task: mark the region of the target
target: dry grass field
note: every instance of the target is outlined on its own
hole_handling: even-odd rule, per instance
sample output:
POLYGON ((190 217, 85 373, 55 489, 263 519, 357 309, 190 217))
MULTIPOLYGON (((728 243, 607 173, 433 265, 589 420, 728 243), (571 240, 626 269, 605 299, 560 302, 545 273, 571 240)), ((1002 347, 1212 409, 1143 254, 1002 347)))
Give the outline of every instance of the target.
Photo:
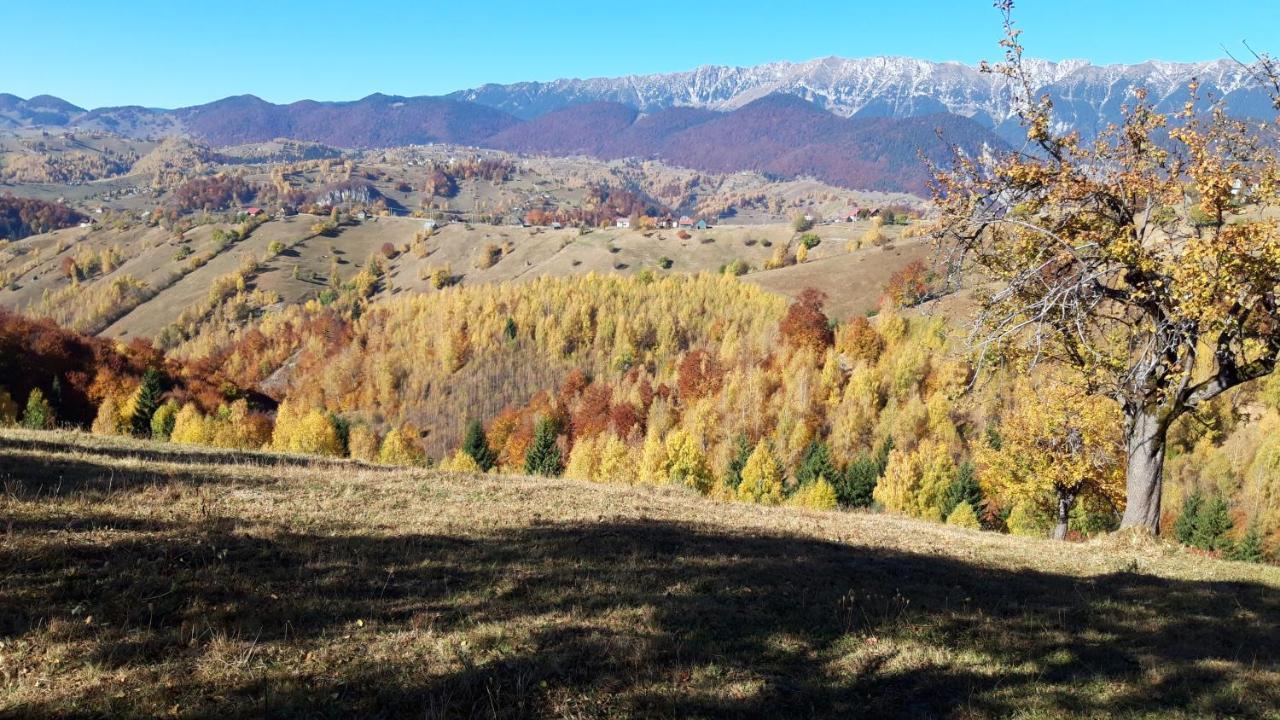
POLYGON ((18 718, 163 717, 418 717, 1275 717, 1280 710, 1280 570, 1195 557, 1151 541, 1064 545, 961 530, 876 514, 802 511, 716 503, 670 488, 633 488, 515 477, 454 475, 105 439, 75 433, 4 430, 0 443, 0 716, 18 718))

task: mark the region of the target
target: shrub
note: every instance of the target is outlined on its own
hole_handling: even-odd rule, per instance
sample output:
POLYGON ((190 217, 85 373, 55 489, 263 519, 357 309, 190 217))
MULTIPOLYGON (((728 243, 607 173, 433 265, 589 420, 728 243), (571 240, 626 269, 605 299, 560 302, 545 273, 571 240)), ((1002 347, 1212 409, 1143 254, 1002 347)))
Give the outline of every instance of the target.
POLYGON ((165 441, 169 440, 172 435, 177 415, 180 409, 178 403, 174 400, 170 399, 160 406, 151 417, 150 426, 151 435, 153 439, 165 441))
POLYGON ((208 444, 210 435, 204 417, 193 403, 187 403, 175 415, 173 427, 170 432, 170 440, 175 443, 194 444, 208 444))
POLYGON ((481 472, 480 468, 471 457, 460 449, 440 464, 440 469, 451 472, 466 473, 477 473, 481 472))
POLYGON ((817 510, 828 510, 835 509, 838 503, 834 487, 823 477, 815 481, 801 486, 788 501, 789 505, 817 510))
POLYGON ((674 262, 671 258, 665 256, 661 256, 657 261, 660 268, 665 270, 669 269, 673 266, 674 262))
POLYGON ((29 429, 51 429, 56 421, 56 414, 41 389, 35 388, 30 393, 22 417, 22 426, 29 429))
POLYGON ((391 429, 383 439, 378 455, 378 462, 384 464, 405 466, 421 464, 424 459, 422 452, 400 429, 391 429))
POLYGON ((7 426, 15 424, 18 421, 19 411, 18 407, 7 390, 0 388, 0 426, 7 426))
POLYGON ((376 462, 379 455, 381 443, 375 431, 367 425, 360 424, 351 427, 348 437, 348 448, 349 456, 355 459, 367 462, 376 462))
POLYGON ((957 504, 951 512, 946 516, 946 523, 948 524, 976 530, 981 527, 978 517, 973 506, 966 501, 957 504))
POLYGON ((481 270, 490 268, 494 266, 502 256, 502 252, 500 248, 493 244, 489 244, 478 251, 473 259, 473 266, 477 269, 481 270))
POLYGON ((1018 503, 1013 506, 1005 521, 1006 527, 1011 534, 1020 536, 1037 537, 1046 537, 1050 529, 1050 519, 1028 503, 1018 503))
POLYGON ((799 241, 802 246, 808 249, 812 249, 818 246, 821 242, 821 238, 815 233, 805 233, 800 237, 799 241))
POLYGON ((330 415, 318 409, 306 410, 293 406, 287 401, 280 406, 270 444, 274 449, 282 451, 340 457, 345 454, 343 444, 337 427, 330 415))

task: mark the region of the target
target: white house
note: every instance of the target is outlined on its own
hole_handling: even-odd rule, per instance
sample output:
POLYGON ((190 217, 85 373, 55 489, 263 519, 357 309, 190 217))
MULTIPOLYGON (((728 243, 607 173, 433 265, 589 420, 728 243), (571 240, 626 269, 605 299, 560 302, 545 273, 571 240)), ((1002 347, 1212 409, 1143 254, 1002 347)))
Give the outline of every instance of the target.
POLYGON ((630 219, 627 217, 618 217, 615 224, 616 228, 623 229, 629 229, 631 225, 630 219))

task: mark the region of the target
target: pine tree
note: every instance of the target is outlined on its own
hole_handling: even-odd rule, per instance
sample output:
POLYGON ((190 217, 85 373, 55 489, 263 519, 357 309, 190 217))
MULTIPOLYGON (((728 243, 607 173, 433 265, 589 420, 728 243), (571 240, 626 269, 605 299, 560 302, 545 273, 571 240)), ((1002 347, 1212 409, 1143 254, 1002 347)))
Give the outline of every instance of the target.
POLYGON ((742 477, 742 472, 753 449, 746 434, 740 434, 736 437, 734 454, 729 463, 723 479, 723 485, 729 492, 735 492, 741 483, 742 477))
POLYGON ((468 424, 462 450, 473 459, 481 472, 488 472, 496 463, 496 455, 488 444, 482 423, 478 420, 473 420, 468 424))
POLYGON ((536 425, 533 440, 526 454, 525 463, 525 473, 553 477, 558 476, 562 470, 562 455, 556 441, 558 430, 555 422, 549 418, 541 418, 536 425))
POLYGON ((33 429, 49 429, 54 426, 56 419, 53 409, 40 388, 34 388, 29 395, 23 414, 21 423, 24 428, 33 429))
POLYGON ((1192 536, 1192 545, 1203 550, 1218 551, 1229 551, 1231 547, 1231 542, 1228 535, 1233 526, 1226 500, 1220 496, 1215 496, 1203 506, 1198 516, 1192 536))
POLYGON ((1255 522, 1250 524, 1245 534, 1228 555, 1229 559, 1237 561, 1256 563, 1266 562, 1266 556, 1258 526, 1255 522))
POLYGON ((1181 512, 1173 528, 1173 533, 1176 540, 1183 545, 1192 545, 1201 510, 1204 504, 1203 497, 1199 490, 1193 490, 1184 500, 1181 512))
POLYGON ((883 470, 878 460, 864 454, 856 458, 847 468, 842 480, 836 488, 838 497, 841 505, 846 507, 861 508, 869 507, 873 501, 873 493, 883 470))
POLYGON ((887 436, 877 451, 875 459, 878 465, 877 475, 882 476, 887 468, 890 455, 894 448, 895 444, 892 436, 887 436))
POLYGON ((505 324, 504 331, 504 335, 507 340, 516 340, 518 329, 514 319, 510 317, 508 317, 505 324))
POLYGON ((135 395, 131 423, 132 435, 140 437, 152 434, 151 422, 154 415, 160 406, 162 390, 160 373, 154 368, 148 368, 143 375, 142 381, 135 395))
POLYGON ((821 479, 838 478, 840 474, 833 462, 828 444, 824 441, 816 440, 809 444, 804 453, 795 474, 796 480, 799 486, 804 486, 821 479))
POLYGON ((966 461, 959 466, 955 479, 948 488, 943 498, 942 509, 943 516, 949 518, 953 511, 962 503, 967 503, 971 511, 976 513, 979 508, 983 507, 984 501, 981 489, 977 482, 975 469, 972 463, 966 461))

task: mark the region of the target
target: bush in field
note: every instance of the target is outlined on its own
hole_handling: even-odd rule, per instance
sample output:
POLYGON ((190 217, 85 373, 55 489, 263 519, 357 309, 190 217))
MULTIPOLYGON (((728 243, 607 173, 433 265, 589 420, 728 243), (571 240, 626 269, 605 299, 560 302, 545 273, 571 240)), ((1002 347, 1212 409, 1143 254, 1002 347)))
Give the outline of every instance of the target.
POLYGON ((22 426, 29 429, 49 429, 53 427, 56 421, 56 414, 41 389, 35 388, 30 392, 22 417, 22 426))

